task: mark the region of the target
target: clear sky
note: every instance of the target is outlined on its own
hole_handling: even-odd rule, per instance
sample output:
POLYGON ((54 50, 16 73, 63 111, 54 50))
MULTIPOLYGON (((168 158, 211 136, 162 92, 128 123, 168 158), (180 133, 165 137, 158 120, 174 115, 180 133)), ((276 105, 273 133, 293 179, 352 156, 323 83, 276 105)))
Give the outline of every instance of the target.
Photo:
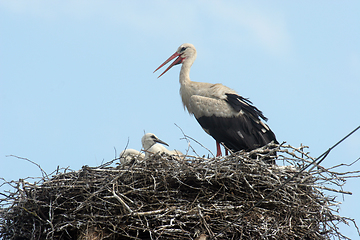
MULTIPOLYGON (((145 131, 154 133, 173 148, 186 152, 187 143, 177 125, 187 134, 215 152, 215 141, 203 131, 194 118, 184 111, 179 94, 178 76, 180 67, 176 66, 159 79, 153 71, 185 42, 193 43, 197 49, 198 57, 191 70, 191 80, 223 84, 234 89, 241 95, 249 98, 269 119, 268 123, 276 135, 279 142, 285 141, 293 146, 308 145, 311 154, 315 158, 360 124, 360 1, 135 1, 66 0, 56 1, 0 0, 0 176, 8 180, 41 176, 39 169, 34 165, 26 161, 6 156, 11 154, 27 158, 39 164, 48 174, 60 166, 77 170, 84 165, 95 166, 113 159, 126 146, 140 150, 141 144, 140 140, 145 131)), ((328 167, 343 163, 350 163, 360 157, 360 131, 333 150, 322 165, 328 167)), ((360 226, 360 179, 352 179, 344 186, 344 190, 353 192, 352 196, 338 197, 342 204, 340 214, 357 220, 360 226)), ((342 232, 353 239, 359 239, 353 227, 342 226, 342 232)), ((209 153, 193 141, 193 146, 200 155, 209 153)), ((360 170, 360 162, 344 170, 360 170)))

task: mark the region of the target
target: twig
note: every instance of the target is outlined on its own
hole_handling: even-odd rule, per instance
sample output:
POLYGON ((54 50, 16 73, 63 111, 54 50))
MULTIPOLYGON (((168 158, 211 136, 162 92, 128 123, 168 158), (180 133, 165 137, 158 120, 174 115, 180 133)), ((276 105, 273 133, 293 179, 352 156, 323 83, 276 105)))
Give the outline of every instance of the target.
POLYGON ((45 176, 48 180, 49 178, 46 172, 42 169, 40 165, 26 158, 21 157, 13 155, 6 155, 6 157, 14 157, 20 159, 25 160, 37 166, 40 170, 44 179, 45 176))
POLYGON ((121 197, 120 197, 115 193, 114 189, 111 191, 109 190, 118 201, 131 213, 134 211, 132 210, 131 209, 124 201, 123 201, 121 197))
MULTIPOLYGON (((214 158, 215 156, 209 149, 204 146, 199 142, 193 138, 185 134, 181 128, 176 124, 175 124, 181 131, 183 134, 186 140, 189 141, 186 139, 190 139, 192 140, 208 151, 214 158)), ((199 156, 192 147, 191 147, 196 155, 199 156)))

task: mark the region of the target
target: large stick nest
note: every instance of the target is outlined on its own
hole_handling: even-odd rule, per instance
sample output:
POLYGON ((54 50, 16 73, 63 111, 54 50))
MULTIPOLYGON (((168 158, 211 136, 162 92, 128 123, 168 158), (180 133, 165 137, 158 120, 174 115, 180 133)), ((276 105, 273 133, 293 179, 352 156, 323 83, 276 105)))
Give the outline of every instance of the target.
POLYGON ((313 160, 300 148, 278 146, 270 150, 261 148, 252 152, 242 152, 222 158, 178 158, 158 154, 142 162, 135 161, 129 165, 91 167, 85 166, 78 171, 57 171, 50 176, 44 176, 39 182, 31 183, 23 180, 8 182, 15 190, 2 193, 0 213, 0 238, 7 239, 196 239, 348 239, 338 231, 338 223, 353 219, 337 216, 338 204, 335 198, 327 195, 324 191, 342 192, 341 188, 346 177, 354 177, 358 172, 337 173, 319 166, 311 170, 295 175, 304 165, 313 160), (258 206, 248 211, 256 203, 293 176, 297 176, 267 198, 258 206), (273 151, 277 151, 277 163, 288 166, 268 165, 261 160, 274 156, 273 151))

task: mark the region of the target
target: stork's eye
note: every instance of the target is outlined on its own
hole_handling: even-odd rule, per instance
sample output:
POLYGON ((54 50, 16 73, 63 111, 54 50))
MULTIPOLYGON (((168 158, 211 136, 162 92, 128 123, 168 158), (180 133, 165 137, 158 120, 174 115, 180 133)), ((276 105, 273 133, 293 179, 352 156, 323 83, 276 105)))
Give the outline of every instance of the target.
POLYGON ((185 51, 187 48, 188 47, 182 47, 180 51, 181 52, 185 51))

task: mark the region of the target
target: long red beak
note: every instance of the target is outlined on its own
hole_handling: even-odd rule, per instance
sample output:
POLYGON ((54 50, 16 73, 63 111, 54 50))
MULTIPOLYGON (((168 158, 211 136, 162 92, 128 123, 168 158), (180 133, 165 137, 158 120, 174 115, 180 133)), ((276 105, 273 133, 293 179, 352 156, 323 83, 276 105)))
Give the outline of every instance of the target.
POLYGON ((177 53, 175 53, 171 56, 162 64, 153 72, 155 72, 165 65, 170 61, 175 58, 178 57, 175 61, 171 63, 171 64, 162 74, 158 76, 158 78, 160 77, 164 74, 171 68, 176 65, 182 63, 182 61, 185 59, 181 57, 179 53, 175 52, 177 53))

